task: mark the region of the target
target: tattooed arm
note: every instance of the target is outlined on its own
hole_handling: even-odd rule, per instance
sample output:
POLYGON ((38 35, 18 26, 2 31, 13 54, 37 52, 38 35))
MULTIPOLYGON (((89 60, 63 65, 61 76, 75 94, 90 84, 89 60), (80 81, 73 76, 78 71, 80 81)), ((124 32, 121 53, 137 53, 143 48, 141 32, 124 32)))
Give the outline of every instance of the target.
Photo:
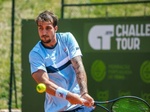
POLYGON ((77 79, 80 89, 80 93, 81 95, 85 93, 88 93, 87 84, 87 78, 86 74, 82 61, 81 56, 76 56, 78 57, 73 58, 71 61, 77 76, 76 75, 77 79))
POLYGON ((83 103, 85 104, 84 105, 88 106, 92 106, 94 102, 93 98, 88 94, 87 83, 87 78, 86 74, 82 60, 81 56, 78 56, 74 57, 71 61, 74 69, 76 73, 77 80, 80 88, 80 92, 81 98, 85 99, 87 101, 83 103))

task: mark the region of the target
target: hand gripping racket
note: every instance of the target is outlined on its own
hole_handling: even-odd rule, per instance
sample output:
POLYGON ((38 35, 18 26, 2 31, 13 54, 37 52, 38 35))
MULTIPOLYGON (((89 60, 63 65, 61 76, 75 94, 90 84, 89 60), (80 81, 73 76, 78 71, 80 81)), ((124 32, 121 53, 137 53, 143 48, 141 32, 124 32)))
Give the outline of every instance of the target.
POLYGON ((123 96, 112 100, 106 101, 101 101, 103 102, 99 101, 95 101, 95 105, 100 107, 102 108, 107 112, 150 112, 150 106, 146 101, 141 98, 134 96, 123 96), (104 104, 111 104, 110 107, 110 109, 109 109, 104 106, 101 105, 104 104))

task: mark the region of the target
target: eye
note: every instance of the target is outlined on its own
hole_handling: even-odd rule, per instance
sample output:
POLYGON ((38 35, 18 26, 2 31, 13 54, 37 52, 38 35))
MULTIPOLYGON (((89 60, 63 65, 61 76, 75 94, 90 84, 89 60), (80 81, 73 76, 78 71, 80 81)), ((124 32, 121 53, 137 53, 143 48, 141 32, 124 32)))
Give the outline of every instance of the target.
POLYGON ((44 29, 42 27, 38 27, 39 31, 40 30, 44 29))
POLYGON ((46 29, 47 30, 51 30, 53 28, 51 26, 47 26, 46 29))

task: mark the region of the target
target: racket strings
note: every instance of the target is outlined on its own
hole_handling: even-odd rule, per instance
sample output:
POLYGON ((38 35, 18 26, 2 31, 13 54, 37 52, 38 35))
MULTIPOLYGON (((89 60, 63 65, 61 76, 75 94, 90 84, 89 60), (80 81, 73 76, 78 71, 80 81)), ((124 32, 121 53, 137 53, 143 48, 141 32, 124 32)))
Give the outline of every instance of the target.
POLYGON ((102 108, 108 112, 150 112, 150 105, 144 100, 138 97, 134 96, 123 96, 125 97, 120 97, 112 100, 99 102, 100 101, 96 101, 95 104, 96 105, 102 108), (111 105, 107 105, 106 107, 103 105, 111 103, 111 105), (109 108, 109 109, 107 108, 108 106, 109 108))
POLYGON ((113 106, 112 107, 113 112, 128 112, 126 111, 131 112, 150 112, 150 110, 148 106, 142 101, 141 100, 133 99, 129 98, 131 99, 121 99, 115 102, 113 106))

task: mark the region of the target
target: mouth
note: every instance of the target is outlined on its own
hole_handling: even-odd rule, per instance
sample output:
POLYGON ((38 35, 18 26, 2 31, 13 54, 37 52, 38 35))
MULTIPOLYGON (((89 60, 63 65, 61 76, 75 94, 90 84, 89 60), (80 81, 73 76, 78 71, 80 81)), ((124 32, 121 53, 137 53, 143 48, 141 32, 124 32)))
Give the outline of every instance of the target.
POLYGON ((44 35, 43 34, 42 38, 48 38, 50 36, 44 35))

